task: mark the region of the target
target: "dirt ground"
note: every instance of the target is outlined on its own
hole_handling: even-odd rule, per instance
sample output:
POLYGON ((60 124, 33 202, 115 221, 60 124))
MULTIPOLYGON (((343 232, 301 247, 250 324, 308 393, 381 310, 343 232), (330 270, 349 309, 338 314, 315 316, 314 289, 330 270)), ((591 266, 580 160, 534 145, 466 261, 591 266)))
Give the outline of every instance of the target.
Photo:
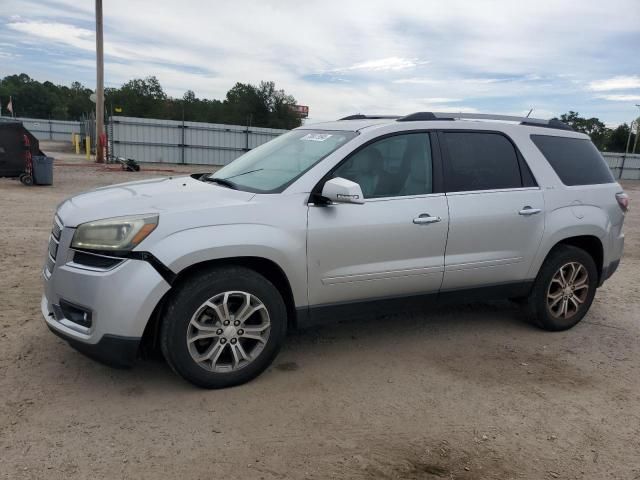
POLYGON ((55 186, 26 188, 14 179, 0 180, 0 478, 60 478, 303 479, 345 478, 366 479, 640 479, 640 182, 623 185, 633 201, 626 223, 626 250, 619 272, 599 290, 590 313, 575 329, 560 333, 545 333, 522 322, 519 309, 506 301, 443 308, 414 315, 404 314, 349 322, 293 333, 273 367, 248 385, 220 391, 201 391, 182 381, 161 360, 141 360, 133 370, 115 370, 85 358, 47 330, 40 313, 41 271, 55 206, 69 195, 99 186, 172 173, 165 171, 130 173, 104 170, 69 155, 55 170, 55 186))

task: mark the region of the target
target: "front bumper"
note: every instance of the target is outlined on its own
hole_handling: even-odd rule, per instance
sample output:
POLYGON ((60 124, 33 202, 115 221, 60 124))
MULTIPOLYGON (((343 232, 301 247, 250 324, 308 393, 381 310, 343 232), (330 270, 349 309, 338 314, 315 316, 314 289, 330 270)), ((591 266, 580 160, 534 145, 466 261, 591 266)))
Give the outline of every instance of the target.
POLYGON ((73 252, 69 247, 74 229, 63 229, 52 271, 45 270, 44 293, 41 303, 41 309, 47 326, 57 335, 63 338, 78 350, 94 358, 115 366, 127 366, 132 364, 145 328, 154 310, 170 286, 152 265, 143 260, 125 259, 115 267, 107 270, 86 269, 73 262, 73 252), (62 302, 72 304, 91 312, 91 325, 87 327, 78 324, 66 317, 60 306, 62 302))
MULTIPOLYGON (((91 344, 80 341, 66 334, 52 326, 47 320, 47 325, 53 333, 69 343, 70 346, 89 357, 107 365, 118 368, 128 368, 134 365, 136 359, 140 342, 140 338, 129 338, 106 334, 95 344, 91 344)), ((50 315, 45 314, 46 298, 43 296, 42 308, 46 320, 50 315)))

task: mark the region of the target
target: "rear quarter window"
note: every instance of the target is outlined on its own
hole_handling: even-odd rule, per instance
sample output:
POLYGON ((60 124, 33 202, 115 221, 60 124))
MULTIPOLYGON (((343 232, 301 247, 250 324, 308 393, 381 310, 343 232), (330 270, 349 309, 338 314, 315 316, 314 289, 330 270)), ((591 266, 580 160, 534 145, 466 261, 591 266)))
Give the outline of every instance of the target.
POLYGON ((564 137, 541 135, 531 135, 531 139, 552 167, 563 183, 568 186, 614 183, 615 181, 608 166, 600 153, 590 140, 564 137))

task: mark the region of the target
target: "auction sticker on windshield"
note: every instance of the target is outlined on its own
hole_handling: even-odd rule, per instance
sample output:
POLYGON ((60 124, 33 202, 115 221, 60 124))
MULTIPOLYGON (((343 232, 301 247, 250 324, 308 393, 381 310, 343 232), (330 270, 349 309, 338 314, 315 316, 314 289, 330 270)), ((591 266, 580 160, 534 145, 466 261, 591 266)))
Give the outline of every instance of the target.
POLYGON ((321 142, 326 140, 332 136, 332 134, 324 134, 310 133, 300 138, 300 140, 311 141, 316 141, 321 142))

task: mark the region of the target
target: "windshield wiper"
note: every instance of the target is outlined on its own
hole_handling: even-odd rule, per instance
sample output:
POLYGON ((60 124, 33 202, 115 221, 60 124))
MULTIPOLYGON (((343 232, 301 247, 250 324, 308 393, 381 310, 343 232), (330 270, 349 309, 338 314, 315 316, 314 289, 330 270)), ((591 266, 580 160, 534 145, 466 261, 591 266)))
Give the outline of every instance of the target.
POLYGON ((201 179, 208 182, 216 183, 220 185, 225 186, 232 189, 236 189, 237 191, 237 186, 235 183, 223 178, 216 178, 208 176, 204 177, 201 178, 201 179))
POLYGON ((237 177, 251 173, 257 172, 265 169, 263 168, 259 168, 257 169, 251 170, 237 174, 229 176, 230 177, 224 177, 224 179, 228 179, 237 177))

